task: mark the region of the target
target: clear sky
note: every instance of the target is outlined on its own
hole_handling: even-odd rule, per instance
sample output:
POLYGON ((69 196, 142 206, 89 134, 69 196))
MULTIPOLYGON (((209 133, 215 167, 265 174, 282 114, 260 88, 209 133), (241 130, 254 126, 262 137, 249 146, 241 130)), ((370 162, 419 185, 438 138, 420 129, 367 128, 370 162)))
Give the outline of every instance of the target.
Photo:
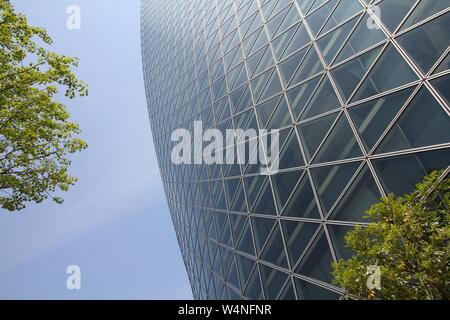
POLYGON ((171 299, 191 299, 192 295, 168 210, 159 174, 146 107, 141 65, 139 25, 139 0, 13 0, 16 10, 26 14, 31 24, 45 27, 54 39, 53 51, 81 58, 81 63, 76 72, 79 77, 89 83, 90 97, 69 101, 68 106, 73 118, 83 129, 82 138, 88 142, 89 148, 74 157, 71 172, 80 179, 75 188, 65 195, 65 204, 59 205, 48 202, 38 205, 29 205, 26 210, 12 214, 0 210, 0 299, 171 299), (82 290, 72 291, 66 288, 66 268, 70 265, 80 265, 82 290), (66 29, 67 7, 74 4, 81 8, 81 30, 66 29))

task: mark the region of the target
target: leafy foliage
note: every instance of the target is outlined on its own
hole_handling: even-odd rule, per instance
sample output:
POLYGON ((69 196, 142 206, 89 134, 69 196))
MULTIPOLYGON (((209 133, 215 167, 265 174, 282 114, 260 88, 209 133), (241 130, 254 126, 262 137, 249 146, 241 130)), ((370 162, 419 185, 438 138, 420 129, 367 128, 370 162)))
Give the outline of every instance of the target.
POLYGON ((367 218, 376 219, 366 227, 359 226, 349 232, 345 238, 346 245, 353 251, 354 256, 347 260, 341 260, 333 265, 334 270, 335 284, 343 287, 351 295, 359 299, 450 299, 450 223, 450 178, 440 179, 443 173, 435 171, 425 178, 423 182, 417 185, 416 189, 413 193, 400 197, 390 195, 371 207, 367 212, 367 218), (369 290, 366 285, 367 275, 367 266, 376 265, 381 269, 381 289, 369 290))
POLYGON ((47 51, 44 47, 51 44, 52 40, 44 29, 28 25, 26 16, 16 13, 9 1, 0 0, 0 206, 10 211, 23 209, 28 201, 40 202, 49 197, 61 204, 62 199, 52 195, 58 190, 67 191, 77 180, 68 174, 70 162, 66 155, 82 150, 87 147, 86 142, 73 137, 81 132, 77 123, 69 122, 69 115, 65 106, 53 100, 59 88, 63 88, 67 97, 72 99, 78 95, 83 96, 89 94, 86 83, 79 81, 71 69, 78 66, 78 59, 47 51))

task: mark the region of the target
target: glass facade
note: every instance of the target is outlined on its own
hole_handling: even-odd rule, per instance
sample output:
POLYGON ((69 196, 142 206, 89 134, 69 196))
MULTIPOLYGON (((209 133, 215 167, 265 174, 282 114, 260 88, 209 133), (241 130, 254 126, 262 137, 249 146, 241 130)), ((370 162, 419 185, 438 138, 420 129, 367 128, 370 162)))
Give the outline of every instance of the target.
POLYGON ((355 225, 365 223, 364 212, 383 195, 409 193, 426 173, 434 169, 448 169, 450 162, 450 49, 450 0, 142 0, 141 28, 143 63, 149 115, 162 178, 173 222, 194 295, 198 299, 342 299, 342 290, 332 284, 331 263, 352 254, 344 247, 343 235, 355 225), (253 165, 217 164, 174 165, 171 161, 171 133, 178 128, 192 129, 193 122, 199 120, 208 128, 281 129, 280 170, 269 175, 261 175, 253 165))

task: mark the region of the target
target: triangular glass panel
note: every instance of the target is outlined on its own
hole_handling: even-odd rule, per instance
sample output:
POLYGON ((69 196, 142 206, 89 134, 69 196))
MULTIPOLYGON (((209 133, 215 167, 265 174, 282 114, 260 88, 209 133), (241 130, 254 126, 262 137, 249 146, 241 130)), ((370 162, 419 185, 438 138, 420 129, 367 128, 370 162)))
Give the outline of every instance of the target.
POLYGON ((214 271, 218 274, 222 275, 223 274, 221 258, 220 257, 220 250, 218 249, 216 254, 212 270, 214 271))
POLYGON ((251 85, 253 94, 255 101, 258 101, 269 79, 270 79, 274 69, 270 69, 251 81, 251 85))
POLYGON ((258 28, 260 25, 260 20, 258 12, 255 12, 252 16, 245 20, 240 26, 241 34, 242 38, 245 38, 248 33, 250 33, 255 30, 255 24, 258 28))
POLYGON ((340 103, 328 77, 326 77, 322 80, 321 84, 310 101, 304 113, 301 117, 302 120, 310 118, 327 112, 341 107, 340 103))
POLYGON ((304 150, 308 161, 310 161, 320 144, 323 140, 325 136, 331 128, 339 113, 335 113, 301 124, 297 127, 304 150))
MULTIPOLYGON (((211 169, 210 176, 211 180, 212 179, 222 178, 221 167, 222 166, 218 164, 214 164, 211 169)), ((223 208, 223 205, 221 205, 220 208, 223 208)), ((225 199, 224 196, 223 199, 225 199)))
POLYGON ((235 113, 238 113, 244 110, 253 105, 253 103, 250 90, 250 85, 246 85, 245 87, 246 87, 238 106, 237 107, 235 111, 235 113))
POLYGON ((255 201, 256 203, 257 197, 265 180, 265 176, 255 176, 253 177, 248 177, 244 178, 245 185, 247 196, 248 204, 250 208, 253 208, 255 201))
POLYGON ((249 2, 243 3, 241 1, 241 6, 238 8, 237 15, 238 18, 240 23, 241 23, 246 19, 254 12, 257 10, 257 5, 256 3, 252 1, 247 1, 249 2))
POLYGON ((295 5, 292 5, 286 15, 281 24, 276 32, 276 36, 282 32, 287 29, 291 26, 296 23, 300 20, 300 17, 297 9, 295 5))
POLYGON ((300 178, 304 171, 293 171, 291 172, 281 173, 271 176, 274 192, 278 207, 281 210, 285 205, 287 201, 292 193, 300 178))
POLYGON ((229 118, 231 115, 230 103, 229 102, 228 97, 224 97, 223 100, 223 102, 221 114, 218 122, 220 122, 224 121, 224 120, 229 118))
POLYGON ((321 32, 321 35, 330 30, 343 22, 353 16, 357 13, 363 10, 363 6, 357 1, 351 0, 341 0, 328 21, 326 23, 324 27, 321 32))
POLYGON ((263 299, 263 291, 261 286, 258 268, 255 268, 247 286, 245 290, 244 295, 245 297, 251 300, 259 300, 263 299))
MULTIPOLYGON (((250 111, 248 116, 248 120, 245 125, 244 129, 246 130, 249 129, 253 129, 258 130, 259 128, 257 122, 256 114, 252 111, 250 111)), ((237 127, 238 129, 243 127, 237 127)))
POLYGON ((296 300, 295 292, 294 288, 292 284, 292 279, 290 279, 287 284, 283 290, 280 294, 278 298, 280 300, 285 300, 287 301, 292 300, 296 300))
POLYGON ((203 200, 203 207, 210 208, 212 207, 211 194, 210 195, 209 191, 207 187, 206 190, 204 194, 205 196, 203 200))
POLYGON ((259 122, 261 128, 266 128, 267 124, 269 121, 272 114, 281 100, 281 96, 277 96, 264 102, 256 107, 256 111, 258 116, 259 122))
POLYGON ((229 95, 230 99, 231 107, 234 115, 236 112, 236 110, 239 105, 239 101, 240 102, 244 92, 247 88, 248 85, 245 85, 235 90, 229 95))
POLYGON ((437 13, 446 9, 450 6, 450 2, 447 0, 436 1, 428 0, 422 0, 415 8, 401 28, 403 30, 420 22, 437 13))
POLYGON ((355 163, 343 164, 342 165, 314 168, 311 171, 315 183, 318 196, 325 212, 329 211, 339 196, 350 181, 360 164, 360 161, 355 163))
POLYGON ((450 75, 447 75, 436 79, 430 82, 433 84, 433 85, 437 90, 440 95, 449 106, 450 104, 450 75))
POLYGON ((295 119, 297 119, 303 111, 312 95, 319 82, 322 77, 318 76, 288 91, 287 91, 286 95, 293 111, 295 119))
POLYGON ((220 45, 216 45, 214 48, 210 49, 210 50, 207 55, 208 55, 208 59, 210 64, 215 63, 219 57, 220 49, 220 45))
POLYGON ((346 159, 356 158, 363 155, 351 128, 344 114, 342 114, 315 157, 312 163, 322 163, 346 159))
POLYGON ((286 48, 289 42, 289 39, 291 39, 295 31, 297 30, 298 26, 294 26, 273 40, 272 41, 271 43, 275 53, 276 59, 279 60, 281 59, 282 55, 286 48))
POLYGON ((213 278, 213 274, 211 274, 209 282, 208 290, 207 295, 208 298, 214 300, 212 299, 217 299, 215 286, 214 283, 213 278))
POLYGON ((255 238, 255 242, 258 253, 260 253, 261 250, 276 222, 276 220, 263 218, 252 217, 251 219, 253 230, 253 231, 255 238))
POLYGON ((209 227, 213 217, 212 218, 212 214, 210 210, 206 210, 203 212, 203 216, 204 226, 205 230, 208 230, 209 227))
MULTIPOLYGON (((253 110, 248 110, 246 111, 238 114, 233 117, 233 121, 234 127, 235 129, 244 128, 249 120, 250 116, 251 118, 253 114, 253 110)), ((236 140, 237 141, 241 141, 244 139, 239 135, 237 135, 236 140), (240 138, 241 138, 241 140, 237 139, 240 138)))
MULTIPOLYGON (((315 0, 311 1, 315 3, 314 4, 309 10, 309 13, 312 13, 313 12, 329 0, 316 0, 314 1, 315 0)), ((307 0, 306 2, 308 2, 307 0)))
POLYGON ((282 79, 285 85, 287 85, 295 72, 302 62, 308 49, 309 48, 306 48, 299 51, 285 60, 279 64, 279 68, 282 79))
POLYGON ((257 37, 255 42, 252 48, 248 53, 247 56, 251 54, 268 43, 268 38, 267 40, 266 32, 262 29, 263 31, 259 33, 258 37, 257 37))
POLYGON ((305 165, 301 152, 297 137, 294 130, 292 130, 287 141, 282 148, 279 157, 277 161, 278 169, 284 169, 296 167, 300 167, 305 165))
MULTIPOLYGON (((236 147, 230 147, 225 150, 226 159, 233 159, 232 163, 228 165, 223 165, 223 169, 224 177, 231 177, 240 176, 241 174, 240 164, 239 164, 237 156, 237 152, 236 147), (233 154, 232 156, 228 156, 226 152, 232 152, 233 154)), ((231 205, 231 201, 227 198, 229 204, 231 205)))
MULTIPOLYGON (((241 59, 236 59, 236 57, 241 58, 239 53, 238 52, 240 53, 240 46, 237 46, 237 47, 233 49, 224 55, 224 60, 225 70, 228 71, 236 65, 236 63, 241 59)), ((207 77, 207 75, 209 74, 205 73, 205 77, 207 77)))
POLYGON ((267 47, 263 48, 262 49, 258 51, 246 60, 247 65, 248 69, 249 77, 252 78, 257 68, 260 63, 263 56, 268 50, 269 54, 270 52, 267 45, 267 47))
POLYGON ((280 103, 279 103, 266 127, 266 129, 271 130, 277 130, 281 128, 283 128, 292 124, 292 120, 290 114, 286 100, 283 95, 280 103))
POLYGON ((233 255, 233 251, 232 251, 229 249, 222 246, 220 248, 221 253, 222 265, 224 271, 224 275, 228 273, 229 269, 231 266, 232 262, 234 262, 233 255))
POLYGON ((444 53, 450 43, 450 14, 445 14, 422 25, 410 31, 396 39, 414 61, 420 68, 424 74, 427 74, 436 62, 444 53))
POLYGON ((310 15, 306 18, 306 21, 309 27, 312 32, 314 37, 315 37, 321 28, 332 11, 337 2, 337 0, 332 0, 310 15))
POLYGON ((310 46, 310 48, 307 54, 302 63, 296 72, 291 81, 291 85, 293 85, 303 81, 323 71, 324 67, 320 59, 314 46, 310 46))
POLYGON ((282 91, 282 88, 280 79, 278 75, 278 72, 274 69, 270 78, 269 79, 268 83, 267 83, 263 92, 260 97, 257 101, 262 101, 282 91))
POLYGON ((303 280, 294 277, 297 290, 297 295, 299 300, 339 300, 340 294, 337 293, 303 280))
POLYGON ((240 289, 240 285, 238 275, 236 266, 234 261, 233 261, 230 269, 227 275, 226 282, 227 280, 227 283, 232 285, 237 289, 239 290, 240 289))
POLYGON ((232 43, 236 43, 238 41, 239 37, 238 29, 236 29, 233 31, 222 40, 222 48, 224 52, 227 52, 230 51, 228 50, 233 48, 232 43))
POLYGON ((251 223, 247 223, 245 227, 240 240, 237 246, 238 250, 251 255, 255 255, 253 240, 251 233, 250 224, 251 223))
MULTIPOLYGON (((309 43, 311 42, 311 40, 307 31, 304 24, 302 23, 303 24, 299 25, 292 37, 288 39, 291 41, 287 41, 285 42, 289 44, 288 45, 285 50, 280 52, 279 54, 284 58, 290 55, 299 49, 305 46, 309 43)), ((289 29, 288 32, 290 31, 289 29)))
POLYGON ((230 207, 231 212, 232 211, 241 212, 246 212, 248 211, 244 193, 243 185, 242 182, 239 186, 239 188, 236 193, 236 195, 232 204, 230 207))
POLYGON ((250 141, 248 147, 245 147, 250 151, 248 154, 248 158, 246 158, 246 162, 244 163, 248 163, 248 164, 244 172, 245 175, 258 174, 262 173, 261 172, 261 167, 262 169, 261 162, 257 160, 262 158, 260 153, 259 155, 259 151, 260 141, 259 139, 254 140, 250 141))
POLYGON ((431 94, 425 86, 423 86, 407 108, 403 113, 394 126, 389 132, 381 144, 377 149, 377 153, 385 153, 393 151, 401 150, 433 145, 448 143, 450 142, 450 118, 443 108, 431 94))
POLYGON ((304 15, 308 14, 311 9, 311 5, 312 6, 314 2, 315 3, 319 2, 320 4, 324 2, 324 0, 317 1, 313 0, 304 0, 306 1, 301 1, 299 2, 299 6, 304 15))
POLYGON ((257 200, 251 212, 259 214, 275 215, 278 213, 277 212, 270 183, 269 179, 268 178, 262 188, 257 200))
POLYGON ((449 69, 450 69, 450 53, 447 53, 446 57, 445 57, 436 69, 437 70, 434 70, 433 74, 437 74, 441 72, 443 72, 449 69))
POLYGON ((348 109, 350 115, 360 135, 367 150, 370 151, 378 140, 381 135, 395 116, 406 102, 413 92, 414 88, 409 88, 362 104, 348 109))
MULTIPOLYGON (((377 5, 379 12, 379 18, 382 22, 389 30, 392 34, 396 30, 400 23, 404 18, 417 1, 415 0, 404 0, 400 1, 396 0, 385 0, 377 5)), ((375 22, 373 21, 370 23, 375 24, 375 22)))
POLYGON ((244 215, 232 214, 230 212, 230 216, 229 214, 233 235, 233 237, 236 243, 239 239, 248 218, 244 215))
POLYGON ((285 8, 279 12, 272 18, 266 23, 267 30, 269 34, 271 39, 273 38, 276 33, 289 8, 287 7, 285 8))
POLYGON ((331 71, 331 74, 341 94, 345 101, 349 101, 348 100, 355 89, 374 62, 381 50, 381 46, 377 48, 372 50, 361 55, 354 59, 347 62, 331 71))
POLYGON ((335 62, 339 62, 344 60, 386 39, 386 36, 381 29, 376 27, 370 28, 366 27, 371 23, 374 23, 373 19, 370 15, 366 13, 344 46, 342 50, 339 54, 335 62))
POLYGON ((316 232, 319 228, 321 224, 297 222, 295 221, 282 220, 282 226, 287 249, 291 265, 295 265, 298 260, 304 251, 316 232))
POLYGON ((349 231, 355 228, 351 226, 335 225, 328 224, 327 226, 336 256, 338 260, 343 259, 350 259, 353 255, 353 251, 346 246, 345 237, 349 231))
POLYGON ((248 36, 243 40, 242 41, 242 47, 245 57, 247 57, 251 54, 251 50, 253 47, 253 46, 262 33, 264 33, 264 32, 263 28, 260 28, 250 35, 248 36))
POLYGON ((323 55, 327 63, 330 64, 338 51, 341 47, 344 41, 348 36, 358 20, 358 17, 356 17, 351 20, 345 23, 345 24, 334 30, 318 40, 317 39, 317 44, 323 55))
POLYGON ((279 227, 277 223, 268 241, 261 254, 260 259, 274 264, 278 266, 287 268, 288 265, 281 232, 279 227))
POLYGON ((236 70, 235 78, 231 79, 231 82, 229 82, 229 86, 230 90, 233 90, 238 87, 242 85, 248 80, 247 75, 247 73, 243 62, 241 65, 236 67, 234 70, 236 70))
POLYGON ((225 92, 224 89, 223 83, 225 82, 224 79, 225 79, 224 77, 220 79, 211 84, 211 89, 213 100, 216 101, 223 96, 224 92, 225 92))
POLYGON ((320 219, 320 215, 315 199, 311 184, 307 173, 302 179, 300 183, 296 189, 282 213, 283 216, 287 216, 303 218, 314 219, 320 219))
POLYGON ((223 229, 220 242, 231 247, 233 247, 232 237, 231 234, 231 229, 230 224, 228 218, 225 223, 224 229, 223 229))
POLYGON ((267 266, 260 264, 259 267, 265 294, 265 298, 269 300, 275 300, 283 287, 289 274, 287 274, 279 271, 267 266))
POLYGON ((207 243, 209 242, 205 241, 204 244, 204 254, 202 258, 202 262, 204 266, 210 266, 212 262, 211 259, 213 258, 211 258, 207 243))
POLYGON ((225 195, 222 188, 222 192, 219 193, 219 197, 216 203, 215 204, 214 208, 218 209, 227 210, 227 205, 225 195))
POLYGON ((226 286, 226 290, 228 298, 228 300, 241 300, 241 293, 237 293, 228 286, 226 286))
POLYGON ((262 4, 262 11, 266 20, 271 19, 275 13, 279 12, 279 8, 277 8, 277 4, 279 4, 279 1, 275 0, 270 0, 268 1, 264 1, 260 4, 262 4))
POLYGON ((344 221, 365 222, 369 221, 365 218, 364 219, 366 209, 367 211, 373 204, 379 202, 381 194, 371 173, 368 167, 366 165, 358 175, 355 180, 346 192, 341 200, 331 215, 330 219, 335 220, 344 221))
POLYGON ((236 254, 236 260, 238 268, 240 278, 241 288, 245 288, 246 285, 253 270, 255 265, 255 261, 238 254, 236 254))
POLYGON ((327 238, 323 230, 317 235, 314 241, 309 248, 305 255, 300 262, 295 272, 299 274, 303 275, 326 282, 331 283, 333 278, 332 277, 332 266, 333 260, 330 248, 328 242, 327 238))
POLYGON ((222 212, 214 212, 214 215, 216 223, 217 231, 218 231, 218 235, 221 235, 222 231, 224 227, 224 225, 227 219, 227 214, 222 212))
POLYGON ((413 154, 373 160, 372 162, 387 194, 392 193, 396 195, 402 195, 407 194, 413 191, 417 183, 421 182, 424 176, 435 170, 445 170, 450 162, 450 149, 445 149, 428 152, 417 153, 413 154))
POLYGON ((272 52, 269 48, 267 48, 262 58, 255 71, 255 74, 257 74, 265 70, 274 65, 274 61, 273 57, 272 52))
POLYGON ((417 80, 418 78, 397 50, 392 44, 390 44, 376 63, 352 99, 352 101, 356 101, 387 91, 406 84, 417 80))

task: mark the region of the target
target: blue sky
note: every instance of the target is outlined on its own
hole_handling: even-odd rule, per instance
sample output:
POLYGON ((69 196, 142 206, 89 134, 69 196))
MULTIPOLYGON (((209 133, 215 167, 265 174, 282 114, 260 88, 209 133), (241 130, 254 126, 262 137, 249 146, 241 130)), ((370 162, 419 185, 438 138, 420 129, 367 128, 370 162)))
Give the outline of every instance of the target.
POLYGON ((13 214, 0 212, 0 299, 191 299, 192 295, 168 210, 159 174, 146 107, 141 65, 139 25, 139 0, 13 0, 16 10, 27 14, 30 24, 45 27, 54 39, 53 51, 81 58, 81 63, 76 72, 79 77, 89 83, 90 93, 89 97, 67 102, 73 120, 79 123, 83 131, 82 138, 88 142, 90 148, 74 157, 71 172, 81 179, 69 193, 64 194, 65 204, 59 205, 49 202, 38 205, 29 205, 26 210, 13 214), (70 265, 80 265, 82 288, 79 292, 66 289, 66 268, 70 265), (81 8, 81 30, 66 29, 67 7, 74 4, 81 8))

